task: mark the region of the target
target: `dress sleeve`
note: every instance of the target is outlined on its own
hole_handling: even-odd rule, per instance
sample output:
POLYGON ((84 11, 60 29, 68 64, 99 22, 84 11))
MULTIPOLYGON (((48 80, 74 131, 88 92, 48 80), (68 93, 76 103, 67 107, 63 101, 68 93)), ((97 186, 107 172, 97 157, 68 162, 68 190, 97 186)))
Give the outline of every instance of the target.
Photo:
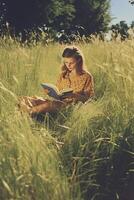
POLYGON ((62 88, 62 75, 60 74, 56 82, 56 85, 59 90, 59 92, 62 88))
POLYGON ((89 75, 86 80, 85 83, 84 87, 82 92, 76 93, 75 101, 77 102, 78 101, 82 101, 83 103, 87 101, 88 99, 93 97, 94 95, 94 83, 92 75, 89 75))
POLYGON ((85 85, 83 91, 86 97, 87 96, 89 98, 93 97, 94 95, 94 81, 92 75, 88 76, 88 77, 85 83, 85 85))

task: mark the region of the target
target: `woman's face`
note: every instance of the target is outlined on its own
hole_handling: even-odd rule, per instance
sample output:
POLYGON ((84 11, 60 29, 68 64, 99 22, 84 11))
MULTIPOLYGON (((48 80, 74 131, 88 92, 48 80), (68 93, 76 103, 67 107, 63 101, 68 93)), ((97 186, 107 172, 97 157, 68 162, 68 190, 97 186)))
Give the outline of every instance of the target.
POLYGON ((70 72, 76 69, 77 62, 75 58, 71 57, 67 58, 69 57, 65 57, 64 56, 63 61, 67 68, 70 72))

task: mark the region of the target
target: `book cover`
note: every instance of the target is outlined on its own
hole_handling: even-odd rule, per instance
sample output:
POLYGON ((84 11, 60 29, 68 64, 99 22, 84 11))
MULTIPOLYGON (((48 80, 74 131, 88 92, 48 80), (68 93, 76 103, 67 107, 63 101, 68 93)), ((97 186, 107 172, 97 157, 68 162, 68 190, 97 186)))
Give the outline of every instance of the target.
POLYGON ((63 91, 59 91, 59 89, 53 84, 49 83, 41 83, 41 85, 43 88, 48 90, 48 94, 49 96, 54 98, 58 100, 60 100, 65 97, 69 96, 73 91, 73 89, 72 88, 68 88, 61 90, 63 91))

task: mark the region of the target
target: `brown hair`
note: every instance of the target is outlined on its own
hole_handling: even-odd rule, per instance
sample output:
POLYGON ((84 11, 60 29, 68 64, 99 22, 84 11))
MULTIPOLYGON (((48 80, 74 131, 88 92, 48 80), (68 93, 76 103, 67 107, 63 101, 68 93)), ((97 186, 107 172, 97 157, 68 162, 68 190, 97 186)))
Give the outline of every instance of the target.
MULTIPOLYGON (((62 55, 63 59, 64 57, 68 58, 72 57, 70 58, 75 58, 77 62, 76 71, 76 73, 80 75, 81 74, 83 74, 84 70, 84 58, 82 54, 78 48, 74 46, 68 46, 70 47, 66 47, 63 52, 62 55)), ((61 70, 62 70, 62 74, 64 78, 69 74, 69 72, 65 64, 63 64, 61 70)))

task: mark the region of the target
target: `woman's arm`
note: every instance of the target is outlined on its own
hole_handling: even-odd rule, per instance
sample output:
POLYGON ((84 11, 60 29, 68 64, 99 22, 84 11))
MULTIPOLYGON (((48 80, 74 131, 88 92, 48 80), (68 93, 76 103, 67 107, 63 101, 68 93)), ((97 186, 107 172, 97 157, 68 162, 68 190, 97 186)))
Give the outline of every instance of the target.
POLYGON ((90 75, 87 79, 85 83, 84 90, 83 88, 84 95, 88 98, 90 98, 94 96, 94 81, 92 75, 90 75))
POLYGON ((62 74, 60 74, 56 82, 56 85, 59 90, 59 91, 63 89, 62 78, 62 74))
POLYGON ((74 97, 76 102, 78 101, 82 101, 83 103, 87 101, 88 99, 93 97, 94 95, 94 83, 93 78, 90 74, 87 78, 87 79, 84 86, 83 91, 76 93, 74 93, 74 97))
POLYGON ((74 102, 77 103, 79 101, 83 102, 83 103, 87 101, 88 99, 93 97, 94 95, 94 86, 93 77, 90 75, 89 75, 86 80, 82 91, 79 92, 75 92, 69 95, 69 96, 64 98, 63 96, 63 101, 64 101, 68 103, 74 102))
MULTIPOLYGON (((63 99, 62 100, 68 103, 81 101, 82 102, 84 103, 86 101, 90 98, 94 96, 94 83, 93 78, 91 74, 86 74, 86 82, 84 79, 84 86, 82 90, 83 91, 71 93, 69 96, 63 97, 63 99)), ((64 89, 60 86, 62 86, 62 80, 61 75, 57 82, 57 85, 59 89, 64 89)))

